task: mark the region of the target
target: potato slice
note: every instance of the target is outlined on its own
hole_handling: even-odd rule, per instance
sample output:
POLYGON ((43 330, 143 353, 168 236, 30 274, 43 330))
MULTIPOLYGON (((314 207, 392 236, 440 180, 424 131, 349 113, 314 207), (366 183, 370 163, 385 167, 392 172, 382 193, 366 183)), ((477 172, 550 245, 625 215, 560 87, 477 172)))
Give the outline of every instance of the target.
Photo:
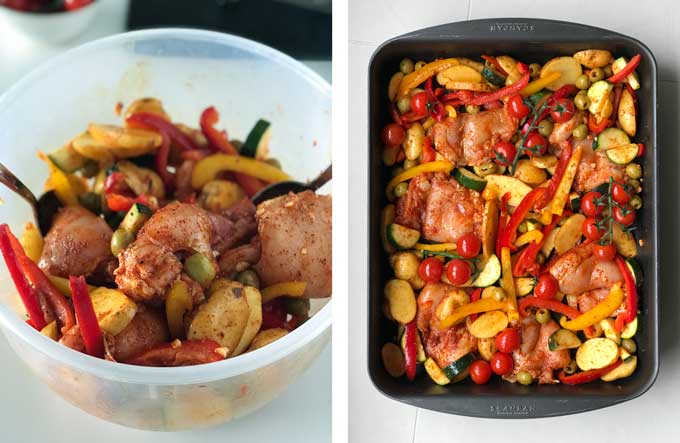
POLYGON ((618 121, 622 129, 631 137, 635 136, 636 132, 636 111, 633 96, 627 89, 623 89, 619 103, 618 112, 618 121))
POLYGON ((558 79, 546 86, 547 89, 554 91, 567 84, 575 84, 576 78, 582 74, 582 69, 580 63, 576 61, 573 57, 568 56, 564 56, 551 59, 545 64, 543 66, 540 73, 541 78, 545 77, 553 72, 559 72, 562 74, 558 79))
POLYGON ((591 69, 604 67, 610 63, 613 59, 610 51, 598 49, 589 49, 576 52, 573 57, 577 62, 586 67, 591 69))
POLYGON ((100 141, 93 138, 89 133, 86 132, 79 135, 72 140, 72 146, 76 152, 87 158, 98 161, 101 164, 106 164, 114 162, 114 156, 110 149, 110 146, 100 141))
POLYGON ((493 355, 496 351, 495 338, 484 338, 478 340, 478 350, 480 355, 484 360, 489 361, 493 355))
POLYGON ((584 371, 603 368, 612 364, 619 358, 619 348, 615 342, 606 338, 591 338, 584 342, 578 349, 576 353, 576 361, 579 368, 584 371))
POLYGON ((286 329, 278 328, 273 328, 271 329, 266 329, 259 332, 257 334, 253 339, 247 351, 248 352, 261 348, 279 339, 288 334, 288 332, 286 329))
POLYGON ((509 56, 505 55, 501 55, 495 58, 508 75, 508 77, 512 83, 521 78, 522 75, 519 70, 517 60, 509 56))
POLYGON ((437 82, 443 85, 452 82, 460 82, 481 83, 484 81, 482 75, 472 67, 460 64, 449 68, 437 74, 437 82))
POLYGON ((637 364, 637 356, 631 356, 626 358, 622 364, 608 373, 601 377, 601 380, 608 382, 628 377, 633 374, 636 368, 637 364))
POLYGON ((490 92, 494 90, 492 86, 486 83, 462 82, 449 82, 445 84, 447 89, 452 90, 465 90, 483 92, 490 92))
POLYGON ((162 137, 156 132, 141 129, 131 128, 125 128, 113 125, 89 123, 88 128, 88 132, 97 140, 110 146, 129 149, 133 150, 137 149, 141 150, 157 148, 162 144, 162 137))
POLYGON ((258 289, 251 286, 245 286, 244 288, 246 300, 248 304, 250 312, 246 326, 242 336, 237 346, 234 350, 231 356, 235 356, 244 352, 250 345, 254 338, 258 333, 262 324, 262 298, 258 289))
POLYGON ((533 164, 530 159, 522 159, 518 161, 514 175, 514 177, 531 186, 535 186, 539 185, 547 180, 547 174, 544 169, 542 169, 533 164))
POLYGON ((480 62, 471 59, 465 58, 460 58, 459 61, 461 65, 464 65, 472 68, 478 72, 481 73, 484 67, 484 64, 480 62))
POLYGON ((510 197, 508 204, 511 206, 517 207, 526 195, 533 189, 520 180, 516 178, 504 175, 491 174, 485 177, 487 184, 486 188, 495 191, 499 200, 509 191, 510 197))
POLYGON ((411 285, 406 280, 392 279, 385 284, 384 294, 388 302, 390 311, 393 318, 397 321, 404 324, 408 323, 415 318, 416 312, 416 299, 411 285))
POLYGON ((155 98, 146 97, 144 98, 137 99, 130 103, 125 112, 125 119, 136 113, 147 113, 156 115, 169 122, 171 119, 164 109, 161 101, 155 98))
POLYGON ((137 306, 135 302, 126 296, 123 292, 113 289, 103 287, 99 287, 90 293, 94 310, 96 314, 100 327, 103 331, 115 336, 128 326, 137 312, 137 306))
POLYGON ((616 247, 618 253, 623 256, 629 258, 635 257, 637 254, 637 245, 634 236, 631 232, 626 232, 621 228, 619 224, 615 223, 613 226, 613 241, 616 247))
POLYGON ((250 315, 250 311, 244 286, 240 283, 222 279, 218 279, 213 283, 206 301, 199 305, 190 323, 187 335, 187 339, 196 339, 207 338, 215 340, 227 349, 227 356, 231 356, 238 346, 247 326, 250 315))
POLYGON ((579 213, 571 216, 564 222, 557 232, 554 246, 557 253, 561 254, 573 248, 580 241, 582 234, 582 226, 585 220, 585 216, 579 213))
POLYGON ((486 339, 494 337, 501 331, 507 327, 508 323, 508 318, 506 314, 501 311, 490 311, 479 316, 470 326, 470 332, 475 338, 486 339))

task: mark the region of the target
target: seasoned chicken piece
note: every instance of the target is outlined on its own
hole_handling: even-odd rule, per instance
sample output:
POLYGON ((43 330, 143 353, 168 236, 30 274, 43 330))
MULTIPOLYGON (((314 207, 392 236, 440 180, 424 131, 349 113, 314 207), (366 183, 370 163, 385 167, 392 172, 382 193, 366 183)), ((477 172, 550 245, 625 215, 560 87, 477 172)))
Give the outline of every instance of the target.
POLYGON ((616 180, 623 180, 625 168, 610 161, 603 150, 597 150, 593 151, 593 141, 591 135, 586 138, 581 140, 574 141, 574 147, 581 146, 583 150, 582 157, 578 167, 574 182, 574 189, 581 192, 586 192, 604 183, 609 183, 609 177, 613 177, 616 180))
POLYGON ((112 346, 110 350, 113 356, 116 361, 124 361, 169 340, 169 334, 167 326, 167 322, 162 314, 155 310, 148 308, 147 309, 141 308, 135 315, 129 325, 114 337, 112 346))
POLYGON ((443 297, 455 289, 453 286, 445 283, 428 283, 422 289, 417 298, 417 314, 416 316, 417 326, 419 330, 425 333, 429 332, 430 327, 434 311, 443 297))
POLYGON ((568 350, 550 351, 548 345, 550 335, 561 327, 552 319, 544 324, 539 324, 532 316, 523 319, 520 325, 522 332, 522 343, 521 348, 513 352, 514 367, 512 372, 502 378, 515 383, 517 374, 522 371, 530 373, 534 379, 537 379, 539 384, 546 384, 555 383, 553 376, 553 371, 567 366, 570 362, 571 358, 568 350))
POLYGON ((261 252, 261 246, 259 238, 256 236, 252 238, 250 243, 239 246, 224 252, 220 257, 219 262, 220 274, 232 279, 234 272, 240 272, 255 264, 260 260, 261 252))
POLYGON ((429 182, 429 190, 422 191, 428 187, 422 183, 426 179, 419 176, 413 179, 406 194, 397 203, 395 221, 414 229, 420 229, 425 239, 436 242, 455 242, 463 235, 469 232, 473 232, 477 235, 481 235, 482 214, 484 203, 479 193, 464 187, 455 180, 439 173, 431 175, 429 182), (413 180, 419 179, 418 185, 413 186, 413 180))
POLYGON ((53 224, 45 238, 43 251, 39 263, 40 268, 49 274, 67 278, 71 275, 81 275, 88 276, 96 271, 100 265, 104 266, 111 258, 110 242, 112 235, 112 231, 105 221, 91 212, 79 206, 64 207, 55 218, 53 224))
POLYGON ((583 244, 575 247, 552 260, 547 266, 548 271, 558 280, 560 291, 566 294, 578 295, 590 290, 602 288, 610 288, 614 283, 624 280, 616 264, 612 261, 603 262, 593 257, 593 244, 583 244))
POLYGON ((264 286, 282 282, 299 280, 307 282, 305 296, 312 298, 331 296, 332 258, 331 207, 332 201, 330 196, 315 195, 311 190, 296 194, 291 194, 263 202, 257 207, 257 224, 261 247, 261 257, 255 268, 264 286))
POLYGON ((559 122, 554 124, 553 130, 549 137, 549 143, 554 144, 559 144, 564 141, 565 141, 571 137, 574 130, 579 125, 587 122, 587 113, 579 110, 573 115, 571 119, 564 122, 559 122))
MULTIPOLYGON (((582 293, 576 297, 577 300, 578 310, 582 312, 586 312, 590 310, 606 298, 610 291, 610 287, 602 287, 604 288, 595 289, 582 293)), ((615 316, 625 311, 625 302, 611 315, 615 316)), ((622 290, 625 291, 625 284, 622 284, 622 290)))
POLYGON ((495 156, 493 148, 498 141, 509 141, 517 131, 519 121, 507 113, 504 107, 499 108, 480 112, 476 114, 461 114, 454 118, 448 118, 440 123, 436 123, 430 130, 430 134, 434 142, 435 149, 447 159, 456 165, 463 166, 474 166, 483 164, 492 160, 495 156))

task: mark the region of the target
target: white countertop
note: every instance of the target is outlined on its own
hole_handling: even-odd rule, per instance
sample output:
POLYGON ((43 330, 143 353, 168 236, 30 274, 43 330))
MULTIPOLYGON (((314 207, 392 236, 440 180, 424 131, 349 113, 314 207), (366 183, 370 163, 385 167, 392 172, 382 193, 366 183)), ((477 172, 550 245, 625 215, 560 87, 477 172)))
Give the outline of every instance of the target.
MULTIPOLYGON (((204 430, 169 433, 159 433, 140 431, 109 423, 86 414, 63 400, 30 373, 25 366, 15 357, 4 336, 0 334, 0 359, 2 366, 0 373, 0 441, 4 443, 33 442, 76 443, 89 441, 125 443, 144 442, 226 442, 230 441, 318 443, 330 441, 331 419, 331 346, 327 347, 313 365, 277 399, 259 411, 230 423, 204 430)), ((95 39, 123 31, 126 18, 127 0, 99 0, 102 4, 98 15, 91 27, 80 37, 66 46, 52 47, 35 44, 19 39, 7 39, 0 28, 0 94, 23 75, 47 58, 73 46, 95 39)), ((330 81, 331 62, 304 62, 330 81)))
POLYGON ((680 436, 680 417, 675 396, 680 389, 680 341, 676 326, 680 313, 677 290, 680 286, 680 274, 671 270, 678 265, 678 154, 679 129, 677 124, 679 88, 678 81, 680 25, 680 3, 670 0, 642 3, 629 0, 605 1, 568 0, 550 1, 521 0, 465 1, 421 0, 351 0, 349 15, 349 71, 350 99, 349 138, 351 171, 349 194, 353 196, 350 214, 350 260, 349 274, 352 278, 354 297, 350 297, 349 316, 351 320, 349 342, 350 379, 349 384, 349 434, 351 443, 386 442, 393 443, 455 441, 478 442, 508 441, 537 442, 569 442, 674 441, 663 437, 680 436), (661 275, 661 364, 656 384, 640 398, 605 409, 566 417, 526 420, 478 419, 448 415, 408 406, 386 398, 375 389, 368 377, 366 364, 367 268, 366 240, 367 236, 367 176, 366 172, 367 110, 367 69, 370 57, 379 44, 391 37, 426 27, 463 20, 488 17, 537 17, 572 21, 610 29, 638 38, 649 46, 657 59, 660 75, 660 133, 661 195, 661 261, 664 265, 661 275))

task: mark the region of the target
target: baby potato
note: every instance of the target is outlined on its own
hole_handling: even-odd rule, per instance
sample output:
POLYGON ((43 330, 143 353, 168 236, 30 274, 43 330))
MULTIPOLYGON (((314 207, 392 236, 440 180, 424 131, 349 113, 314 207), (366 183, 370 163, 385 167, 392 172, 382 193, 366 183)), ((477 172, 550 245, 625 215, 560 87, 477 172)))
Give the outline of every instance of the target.
POLYGON ((223 279, 218 279, 212 284, 207 300, 198 306, 188 328, 187 339, 197 339, 206 338, 214 340, 227 349, 227 356, 232 355, 239 345, 247 326, 250 315, 250 311, 244 286, 240 283, 223 279))
POLYGON ((408 323, 415 317, 417 308, 415 295, 411 286, 407 281, 396 279, 392 279, 386 283, 384 290, 384 294, 389 306, 389 310, 393 318, 397 321, 404 324, 408 323))
POLYGON ((554 72, 558 72, 562 75, 558 79, 546 86, 547 89, 554 91, 567 84, 575 84, 576 80, 582 73, 581 65, 572 57, 565 56, 552 59, 542 66, 540 77, 543 78, 554 72))
POLYGON ((531 160, 527 159, 522 159, 518 161, 516 171, 515 169, 514 177, 531 186, 535 186, 539 185, 547 180, 547 174, 544 170, 533 164, 531 160))
POLYGON ((603 368, 613 364, 619 357, 619 348, 615 342, 606 338, 591 338, 580 345, 576 353, 576 361, 579 368, 584 371, 603 368))
POLYGON ((288 332, 286 329, 278 328, 273 328, 271 329, 266 329, 259 332, 257 334, 253 339, 247 351, 248 352, 261 348, 279 339, 288 334, 288 332))
POLYGON ((403 144, 404 152, 408 160, 416 160, 421 155, 423 147, 425 135, 425 131, 422 125, 416 122, 407 130, 403 144))
POLYGON ((103 331, 115 336, 128 326, 137 312, 137 306, 135 302, 129 298, 122 292, 117 290, 104 287, 99 287, 90 293, 94 310, 96 314, 99 325, 103 331))
POLYGON ((130 103, 125 112, 125 119, 136 113, 147 113, 156 115, 167 121, 172 121, 164 109, 161 101, 155 98, 146 97, 144 98, 137 99, 130 103))
POLYGON ((419 261, 415 253, 411 252, 407 252, 398 252, 392 255, 390 260, 396 277, 403 280, 410 280, 416 277, 418 273, 419 261))
POLYGON ((602 68, 609 64, 612 60, 612 53, 606 50, 596 49, 589 49, 576 52, 572 57, 580 64, 590 69, 597 68, 602 68))
POLYGON ((240 186, 234 182, 226 180, 217 179, 209 182, 203 187, 199 196, 198 201, 200 206, 209 211, 219 213, 227 209, 236 203, 244 199, 247 195, 240 186))

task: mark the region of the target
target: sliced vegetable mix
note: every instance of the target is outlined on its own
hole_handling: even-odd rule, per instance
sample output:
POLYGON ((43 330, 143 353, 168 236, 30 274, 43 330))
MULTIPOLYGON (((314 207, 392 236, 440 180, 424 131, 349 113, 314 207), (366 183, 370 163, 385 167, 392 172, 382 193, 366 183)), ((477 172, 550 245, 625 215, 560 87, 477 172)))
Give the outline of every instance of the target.
POLYGON ((639 54, 628 58, 603 49, 587 48, 533 64, 504 54, 481 54, 478 60, 455 57, 417 63, 404 59, 386 87, 392 117, 381 133, 381 152, 389 179, 379 230, 393 276, 384 286, 384 311, 389 320, 399 323, 399 353, 386 344, 382 352, 388 372, 395 377, 418 378, 415 366, 421 364, 434 383, 445 386, 470 376, 475 384, 485 384, 496 374, 508 382, 581 384, 597 381, 612 381, 631 376, 637 365, 635 337, 640 307, 638 291, 643 275, 637 262, 636 213, 643 206, 640 194, 645 176, 638 160, 648 148, 637 140, 637 93, 641 83, 635 69, 644 61, 639 54))

